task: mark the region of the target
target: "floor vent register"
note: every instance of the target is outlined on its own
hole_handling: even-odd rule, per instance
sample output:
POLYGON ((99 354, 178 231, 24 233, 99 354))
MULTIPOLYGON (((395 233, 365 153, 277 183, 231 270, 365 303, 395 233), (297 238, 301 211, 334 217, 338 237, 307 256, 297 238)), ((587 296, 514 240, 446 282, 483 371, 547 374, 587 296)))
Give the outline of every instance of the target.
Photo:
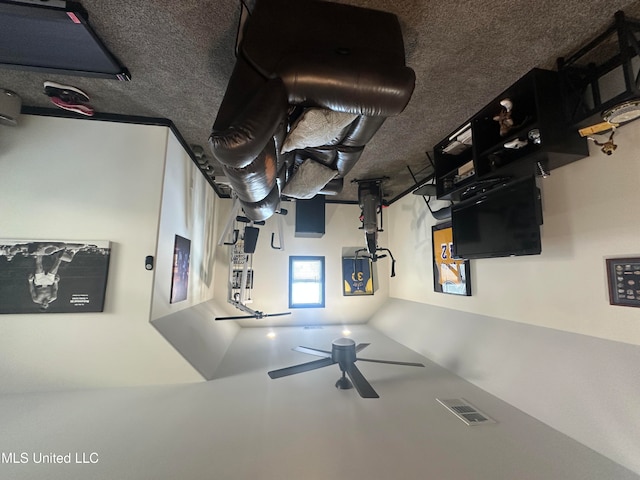
POLYGON ((475 407, 463 398, 451 399, 441 399, 437 398, 436 400, 467 425, 472 426, 484 424, 497 423, 496 421, 475 407))

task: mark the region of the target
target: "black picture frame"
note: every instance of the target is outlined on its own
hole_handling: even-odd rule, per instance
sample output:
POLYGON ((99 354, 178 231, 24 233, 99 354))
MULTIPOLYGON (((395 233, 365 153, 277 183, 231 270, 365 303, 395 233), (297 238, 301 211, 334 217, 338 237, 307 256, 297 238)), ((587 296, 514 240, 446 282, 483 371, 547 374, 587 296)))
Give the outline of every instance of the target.
POLYGON ((456 250, 453 247, 453 235, 451 222, 445 222, 432 226, 432 259, 433 271, 434 291, 438 293, 443 293, 461 296, 472 296, 470 268, 470 261, 466 259, 458 259, 453 257, 452 252, 456 250))
POLYGON ((621 258, 610 258, 606 259, 606 265, 609 296, 609 301, 611 305, 636 307, 640 307, 640 257, 625 257, 621 258))
POLYGON ((186 300, 188 296, 188 286, 190 262, 190 257, 191 241, 178 235, 175 235, 172 267, 172 280, 170 298, 171 304, 186 300))
POLYGON ((0 239, 0 314, 83 313, 104 311, 111 250, 110 241, 10 239, 0 239))
POLYGON ((370 257, 342 257, 342 271, 343 277, 342 282, 343 292, 343 296, 353 296, 374 295, 375 291, 375 284, 374 273, 372 265, 372 261, 370 257))

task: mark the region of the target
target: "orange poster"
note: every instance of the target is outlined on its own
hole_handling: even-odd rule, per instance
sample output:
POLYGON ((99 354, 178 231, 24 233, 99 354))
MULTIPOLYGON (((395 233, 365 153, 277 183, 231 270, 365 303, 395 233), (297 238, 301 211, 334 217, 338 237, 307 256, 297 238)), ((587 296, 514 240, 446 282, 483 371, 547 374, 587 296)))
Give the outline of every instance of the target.
POLYGON ((469 275, 469 260, 457 259, 453 258, 453 237, 451 225, 449 223, 432 226, 434 291, 438 292, 469 296, 471 293, 469 275))

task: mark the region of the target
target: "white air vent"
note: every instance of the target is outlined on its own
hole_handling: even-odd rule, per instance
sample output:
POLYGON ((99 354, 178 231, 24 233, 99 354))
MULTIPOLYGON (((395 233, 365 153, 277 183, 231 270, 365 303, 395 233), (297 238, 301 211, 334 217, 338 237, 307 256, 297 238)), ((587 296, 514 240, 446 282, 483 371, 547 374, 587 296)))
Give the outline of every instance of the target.
POLYGON ((323 327, 319 325, 307 325, 309 326, 304 326, 303 329, 314 330, 319 329, 323 329, 323 327))
POLYGON ((464 399, 459 398, 457 399, 435 399, 441 404, 466 424, 470 426, 491 423, 495 423, 497 422, 464 399))

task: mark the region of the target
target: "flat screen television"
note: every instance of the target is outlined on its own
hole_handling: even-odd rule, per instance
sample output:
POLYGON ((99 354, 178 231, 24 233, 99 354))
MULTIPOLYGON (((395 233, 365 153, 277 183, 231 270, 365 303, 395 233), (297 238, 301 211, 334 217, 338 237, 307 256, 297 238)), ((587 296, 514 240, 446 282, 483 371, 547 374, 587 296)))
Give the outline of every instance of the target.
POLYGON ((541 254, 541 241, 540 226, 542 222, 541 194, 536 184, 535 177, 526 177, 488 191, 458 204, 452 208, 452 230, 455 256, 468 259, 541 254))

